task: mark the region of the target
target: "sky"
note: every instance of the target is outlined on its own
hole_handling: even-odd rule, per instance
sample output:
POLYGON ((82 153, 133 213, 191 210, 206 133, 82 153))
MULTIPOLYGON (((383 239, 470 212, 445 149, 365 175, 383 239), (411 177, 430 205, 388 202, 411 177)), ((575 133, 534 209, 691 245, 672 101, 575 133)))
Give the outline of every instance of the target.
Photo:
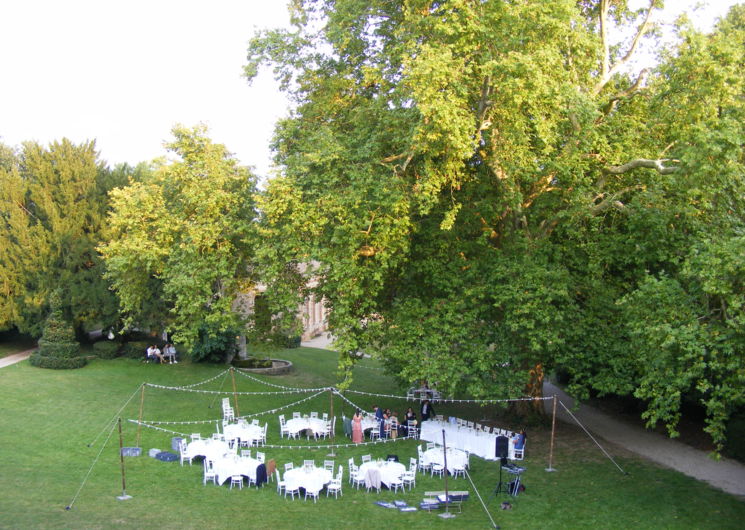
MULTIPOLYGON (((30 139, 46 144, 65 137, 77 142, 94 139, 102 159, 112 165, 123 162, 133 164, 166 155, 163 144, 171 138, 170 131, 175 124, 207 124, 212 140, 224 144, 242 164, 253 166, 263 179, 269 174, 271 163, 270 140, 275 121, 287 114, 288 105, 269 72, 264 70, 250 87, 242 75, 248 41, 257 29, 289 26, 285 0, 83 0, 0 0, 0 72, 4 72, 0 89, 0 142, 13 146, 30 139)), ((736 0, 710 0, 707 7, 691 17, 701 29, 709 29, 715 17, 723 14, 736 0)), ((683 9, 698 3, 693 0, 668 0, 663 19, 671 20, 683 9)), ((646 0, 630 0, 637 4, 646 4, 646 0)))

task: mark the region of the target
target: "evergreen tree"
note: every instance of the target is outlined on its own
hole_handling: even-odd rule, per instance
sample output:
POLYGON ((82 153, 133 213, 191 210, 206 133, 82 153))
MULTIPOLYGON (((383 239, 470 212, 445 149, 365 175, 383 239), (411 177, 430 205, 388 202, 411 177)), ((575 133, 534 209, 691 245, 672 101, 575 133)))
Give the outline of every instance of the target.
POLYGON ((70 322, 65 319, 62 308, 62 302, 59 289, 51 294, 49 303, 51 311, 45 322, 42 337, 39 341, 39 350, 29 359, 32 365, 43 368, 65 369, 80 368, 86 364, 86 359, 80 356, 80 347, 75 338, 74 330, 70 322))

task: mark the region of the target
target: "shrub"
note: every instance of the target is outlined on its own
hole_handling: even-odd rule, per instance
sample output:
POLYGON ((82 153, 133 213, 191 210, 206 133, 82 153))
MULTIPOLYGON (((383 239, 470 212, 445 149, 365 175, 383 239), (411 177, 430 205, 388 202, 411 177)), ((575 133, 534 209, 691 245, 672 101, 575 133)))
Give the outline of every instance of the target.
POLYGON ((741 410, 732 415, 727 425, 725 451, 726 455, 745 463, 745 410, 741 410))
POLYGON ((93 350, 96 356, 102 359, 112 359, 116 357, 119 352, 121 345, 120 343, 113 341, 98 341, 93 344, 93 350))
POLYGON ((134 359, 144 359, 146 356, 146 351, 149 346, 152 345, 152 342, 138 341, 132 341, 124 344, 122 348, 123 356, 134 359))
POLYGON ((56 369, 73 369, 80 368, 86 365, 87 361, 86 357, 72 357, 68 358, 62 357, 46 356, 42 355, 38 352, 35 352, 29 359, 30 364, 39 368, 56 369))
POLYGON ((191 349, 191 354, 193 361, 198 362, 224 363, 237 352, 237 345, 236 340, 237 330, 233 329, 229 329, 224 331, 214 330, 210 330, 205 323, 199 331, 199 338, 197 342, 191 349))
POLYGON ((86 364, 86 359, 80 356, 80 346, 75 340, 75 334, 72 325, 64 318, 61 308, 61 300, 59 291, 55 291, 50 298, 51 311, 45 323, 42 336, 39 342, 39 350, 32 356, 31 365, 43 368, 65 369, 80 368, 86 364))

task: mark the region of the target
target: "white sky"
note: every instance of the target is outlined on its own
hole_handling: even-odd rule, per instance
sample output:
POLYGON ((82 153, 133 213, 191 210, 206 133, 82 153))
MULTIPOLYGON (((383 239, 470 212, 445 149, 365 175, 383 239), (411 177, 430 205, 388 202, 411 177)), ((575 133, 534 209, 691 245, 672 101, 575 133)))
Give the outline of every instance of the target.
MULTIPOLYGON (((274 122, 287 113, 287 103, 268 72, 263 72, 250 88, 241 74, 248 42, 255 29, 284 26, 289 22, 284 0, 0 0, 0 72, 4 73, 0 88, 0 142, 15 146, 28 139, 46 143, 65 137, 77 142, 95 138, 103 160, 111 164, 126 162, 133 164, 164 155, 163 142, 169 139, 173 124, 208 124, 212 140, 225 144, 243 164, 255 166, 260 176, 266 177, 271 163, 269 145, 274 122)), ((710 0, 707 8, 691 17, 706 30, 715 17, 723 14, 736 0, 710 0)), ((667 0, 666 20, 696 2, 692 0, 667 0)))

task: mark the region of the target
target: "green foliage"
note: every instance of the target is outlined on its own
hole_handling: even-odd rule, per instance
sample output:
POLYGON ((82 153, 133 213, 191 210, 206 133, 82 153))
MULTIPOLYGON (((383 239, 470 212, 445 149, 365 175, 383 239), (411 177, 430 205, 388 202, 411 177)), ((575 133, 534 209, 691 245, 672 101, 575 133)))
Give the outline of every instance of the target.
POLYGON ((58 369, 79 368, 86 364, 86 359, 80 355, 80 346, 75 340, 75 334, 71 324, 64 318, 61 307, 62 303, 59 291, 55 291, 50 296, 51 311, 45 322, 42 337, 39 341, 38 351, 32 355, 31 364, 38 367, 58 369))
POLYGON ((194 362, 225 363, 237 353, 238 348, 236 335, 239 331, 235 329, 221 330, 211 329, 205 324, 199 331, 197 342, 190 348, 190 354, 194 362))
POLYGON ((627 49, 602 40, 610 19, 633 33, 647 14, 630 10, 627 2, 360 2, 353 0, 308 0, 295 5, 294 30, 261 33, 250 44, 246 76, 253 77, 262 63, 269 63, 296 105, 291 115, 276 125, 276 160, 282 169, 260 198, 262 247, 257 252, 274 312, 288 314, 306 285, 327 302, 346 385, 360 350, 375 353, 402 382, 425 378, 447 392, 499 397, 517 394, 544 369, 562 368, 569 376, 574 394, 633 394, 648 400, 647 421, 663 421, 674 435, 683 395, 694 398, 707 409, 711 437, 721 445, 727 415, 742 402, 741 273, 743 220, 745 117, 745 8, 737 5, 710 36, 680 27, 681 40, 644 83, 641 74, 622 73, 627 49))
POLYGON ((38 337, 49 306, 45 304, 51 291, 63 289, 63 310, 79 328, 91 323, 114 323, 116 319, 116 301, 102 276, 103 266, 95 248, 103 237, 103 222, 108 203, 106 197, 111 181, 111 172, 100 163, 93 141, 76 145, 65 139, 45 147, 32 142, 25 143, 21 151, 5 160, 0 167, 0 284, 2 291, 0 298, 0 328, 11 325, 38 337))
POLYGON ((152 342, 140 341, 130 341, 124 343, 122 347, 122 355, 128 358, 133 359, 144 359, 146 356, 146 351, 149 346, 153 344, 152 342))
POLYGON ((60 357, 45 355, 43 355, 39 352, 33 354, 28 358, 31 365, 39 368, 54 369, 74 369, 81 368, 87 364, 87 359, 81 356, 75 357, 60 357))
POLYGON ((175 140, 167 146, 180 160, 160 166, 153 175, 111 192, 112 210, 109 216, 110 240, 99 248, 106 262, 106 274, 119 298, 125 327, 150 327, 170 330, 174 338, 188 347, 196 343, 203 325, 218 334, 236 326, 243 318, 232 307, 237 295, 251 288, 249 264, 255 237, 254 220, 256 216, 254 205, 255 177, 237 164, 224 147, 208 140, 204 126, 191 129, 176 126, 173 130, 175 140))
POLYGON ((94 343, 92 347, 94 352, 96 356, 102 359, 111 359, 115 358, 118 354, 120 350, 122 345, 120 343, 113 341, 103 341, 103 340, 94 343))

